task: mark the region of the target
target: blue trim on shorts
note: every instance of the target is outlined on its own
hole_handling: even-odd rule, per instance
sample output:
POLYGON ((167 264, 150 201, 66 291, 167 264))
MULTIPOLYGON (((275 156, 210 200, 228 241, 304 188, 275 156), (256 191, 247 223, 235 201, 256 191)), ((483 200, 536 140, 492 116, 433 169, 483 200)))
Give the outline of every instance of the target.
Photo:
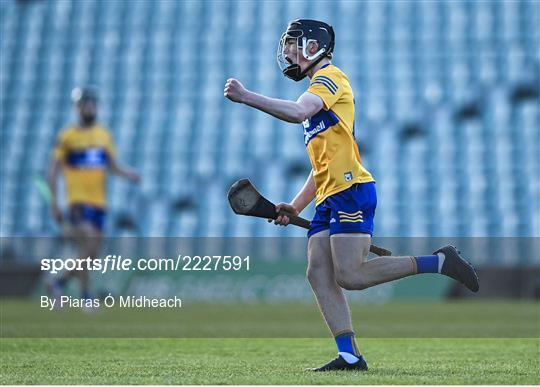
POLYGON ((104 208, 97 207, 92 205, 80 203, 77 203, 70 206, 69 215, 69 219, 73 226, 78 225, 82 223, 89 223, 96 229, 103 232, 106 215, 106 212, 104 208))
POLYGON ((375 184, 373 181, 367 183, 358 183, 343 191, 337 193, 329 197, 316 207, 316 212, 310 224, 310 228, 308 232, 308 238, 317 233, 329 229, 330 235, 342 233, 358 233, 373 234, 375 210, 377 205, 377 198, 375 184))

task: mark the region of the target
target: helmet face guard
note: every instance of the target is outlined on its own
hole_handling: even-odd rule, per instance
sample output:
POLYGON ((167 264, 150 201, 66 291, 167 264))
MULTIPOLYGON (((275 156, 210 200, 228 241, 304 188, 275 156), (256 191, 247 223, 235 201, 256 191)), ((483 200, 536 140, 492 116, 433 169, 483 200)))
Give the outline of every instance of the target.
POLYGON ((325 23, 313 20, 295 20, 290 23, 286 31, 282 34, 277 51, 277 61, 280 68, 285 76, 296 81, 302 80, 307 74, 309 70, 326 57, 331 57, 334 46, 335 36, 332 27, 325 23), (295 40, 297 49, 296 54, 296 63, 293 63, 291 59, 286 57, 284 51, 286 46, 291 40, 295 40), (308 55, 307 48, 311 42, 317 42, 320 48, 317 52, 312 55, 308 55), (305 60, 313 61, 303 72, 299 64, 300 51, 305 60))

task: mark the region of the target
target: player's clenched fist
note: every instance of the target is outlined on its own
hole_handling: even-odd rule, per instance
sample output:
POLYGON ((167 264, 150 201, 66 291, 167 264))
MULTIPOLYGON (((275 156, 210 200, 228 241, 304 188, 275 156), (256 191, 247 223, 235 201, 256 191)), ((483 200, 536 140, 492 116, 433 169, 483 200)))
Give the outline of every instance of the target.
POLYGON ((243 98, 247 91, 243 85, 237 80, 233 78, 229 78, 225 85, 224 92, 224 96, 234 102, 243 102, 243 98))

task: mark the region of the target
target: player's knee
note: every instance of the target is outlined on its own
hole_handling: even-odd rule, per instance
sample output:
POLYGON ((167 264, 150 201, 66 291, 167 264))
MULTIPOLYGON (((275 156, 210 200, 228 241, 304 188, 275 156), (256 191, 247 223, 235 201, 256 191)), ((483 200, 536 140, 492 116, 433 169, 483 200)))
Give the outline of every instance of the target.
POLYGON ((339 275, 341 276, 336 276, 336 281, 340 287, 346 290, 358 290, 356 286, 356 280, 347 275, 343 276, 339 275))
POLYGON ((362 279, 354 278, 355 279, 347 278, 337 278, 337 282, 340 287, 346 290, 362 290, 367 288, 370 287, 368 283, 361 280, 362 279))
POLYGON ((333 274, 333 270, 331 262, 328 262, 329 258, 327 257, 317 256, 319 257, 310 257, 309 263, 306 272, 306 276, 312 288, 316 287, 320 284, 324 284, 321 286, 326 286, 325 284, 332 280, 333 274))
POLYGON ((354 279, 352 274, 348 269, 344 267, 340 267, 340 268, 335 269, 335 275, 336 281, 340 287, 347 290, 351 290, 354 286, 355 279, 354 279))
POLYGON ((336 281, 340 287, 346 290, 361 290, 365 289, 369 287, 369 281, 367 281, 361 270, 339 270, 336 274, 336 281))
POLYGON ((323 274, 322 272, 323 268, 322 265, 319 265, 310 263, 306 271, 306 276, 308 280, 308 281, 312 287, 317 286, 320 280, 319 280, 323 274))

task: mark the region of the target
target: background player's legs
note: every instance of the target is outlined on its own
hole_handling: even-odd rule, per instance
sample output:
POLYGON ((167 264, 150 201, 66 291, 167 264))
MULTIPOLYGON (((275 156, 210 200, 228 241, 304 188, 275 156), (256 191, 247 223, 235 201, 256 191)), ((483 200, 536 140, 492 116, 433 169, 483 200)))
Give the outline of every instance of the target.
POLYGON ((339 285, 345 289, 352 290, 361 290, 379 284, 391 281, 416 274, 416 266, 414 257, 410 256, 406 257, 380 257, 366 261, 371 241, 370 234, 352 233, 350 234, 335 234, 330 237, 330 242, 336 280, 339 285))
POLYGON ((342 289, 336 281, 332 260, 329 234, 329 230, 324 230, 310 237, 308 243, 308 260, 307 277, 317 300, 320 309, 332 333, 336 336, 344 332, 352 332, 352 325, 349 307, 342 289))
MULTIPOLYGON (((93 259, 98 255, 102 240, 102 232, 88 222, 82 222, 71 227, 70 233, 78 249, 78 258, 84 259, 89 256, 93 259)), ((72 278, 76 278, 80 281, 81 297, 86 299, 90 297, 90 293, 89 274, 87 270, 73 270, 66 273, 62 278, 58 280, 58 285, 62 290, 72 278)))
MULTIPOLYGON (((95 259, 98 255, 102 239, 102 233, 90 223, 86 222, 82 222, 77 228, 78 228, 77 232, 78 236, 77 240, 79 248, 79 253, 81 258, 91 257, 91 259, 95 259)), ((76 271, 74 275, 78 277, 80 282, 82 298, 90 298, 89 272, 86 270, 76 271)))

